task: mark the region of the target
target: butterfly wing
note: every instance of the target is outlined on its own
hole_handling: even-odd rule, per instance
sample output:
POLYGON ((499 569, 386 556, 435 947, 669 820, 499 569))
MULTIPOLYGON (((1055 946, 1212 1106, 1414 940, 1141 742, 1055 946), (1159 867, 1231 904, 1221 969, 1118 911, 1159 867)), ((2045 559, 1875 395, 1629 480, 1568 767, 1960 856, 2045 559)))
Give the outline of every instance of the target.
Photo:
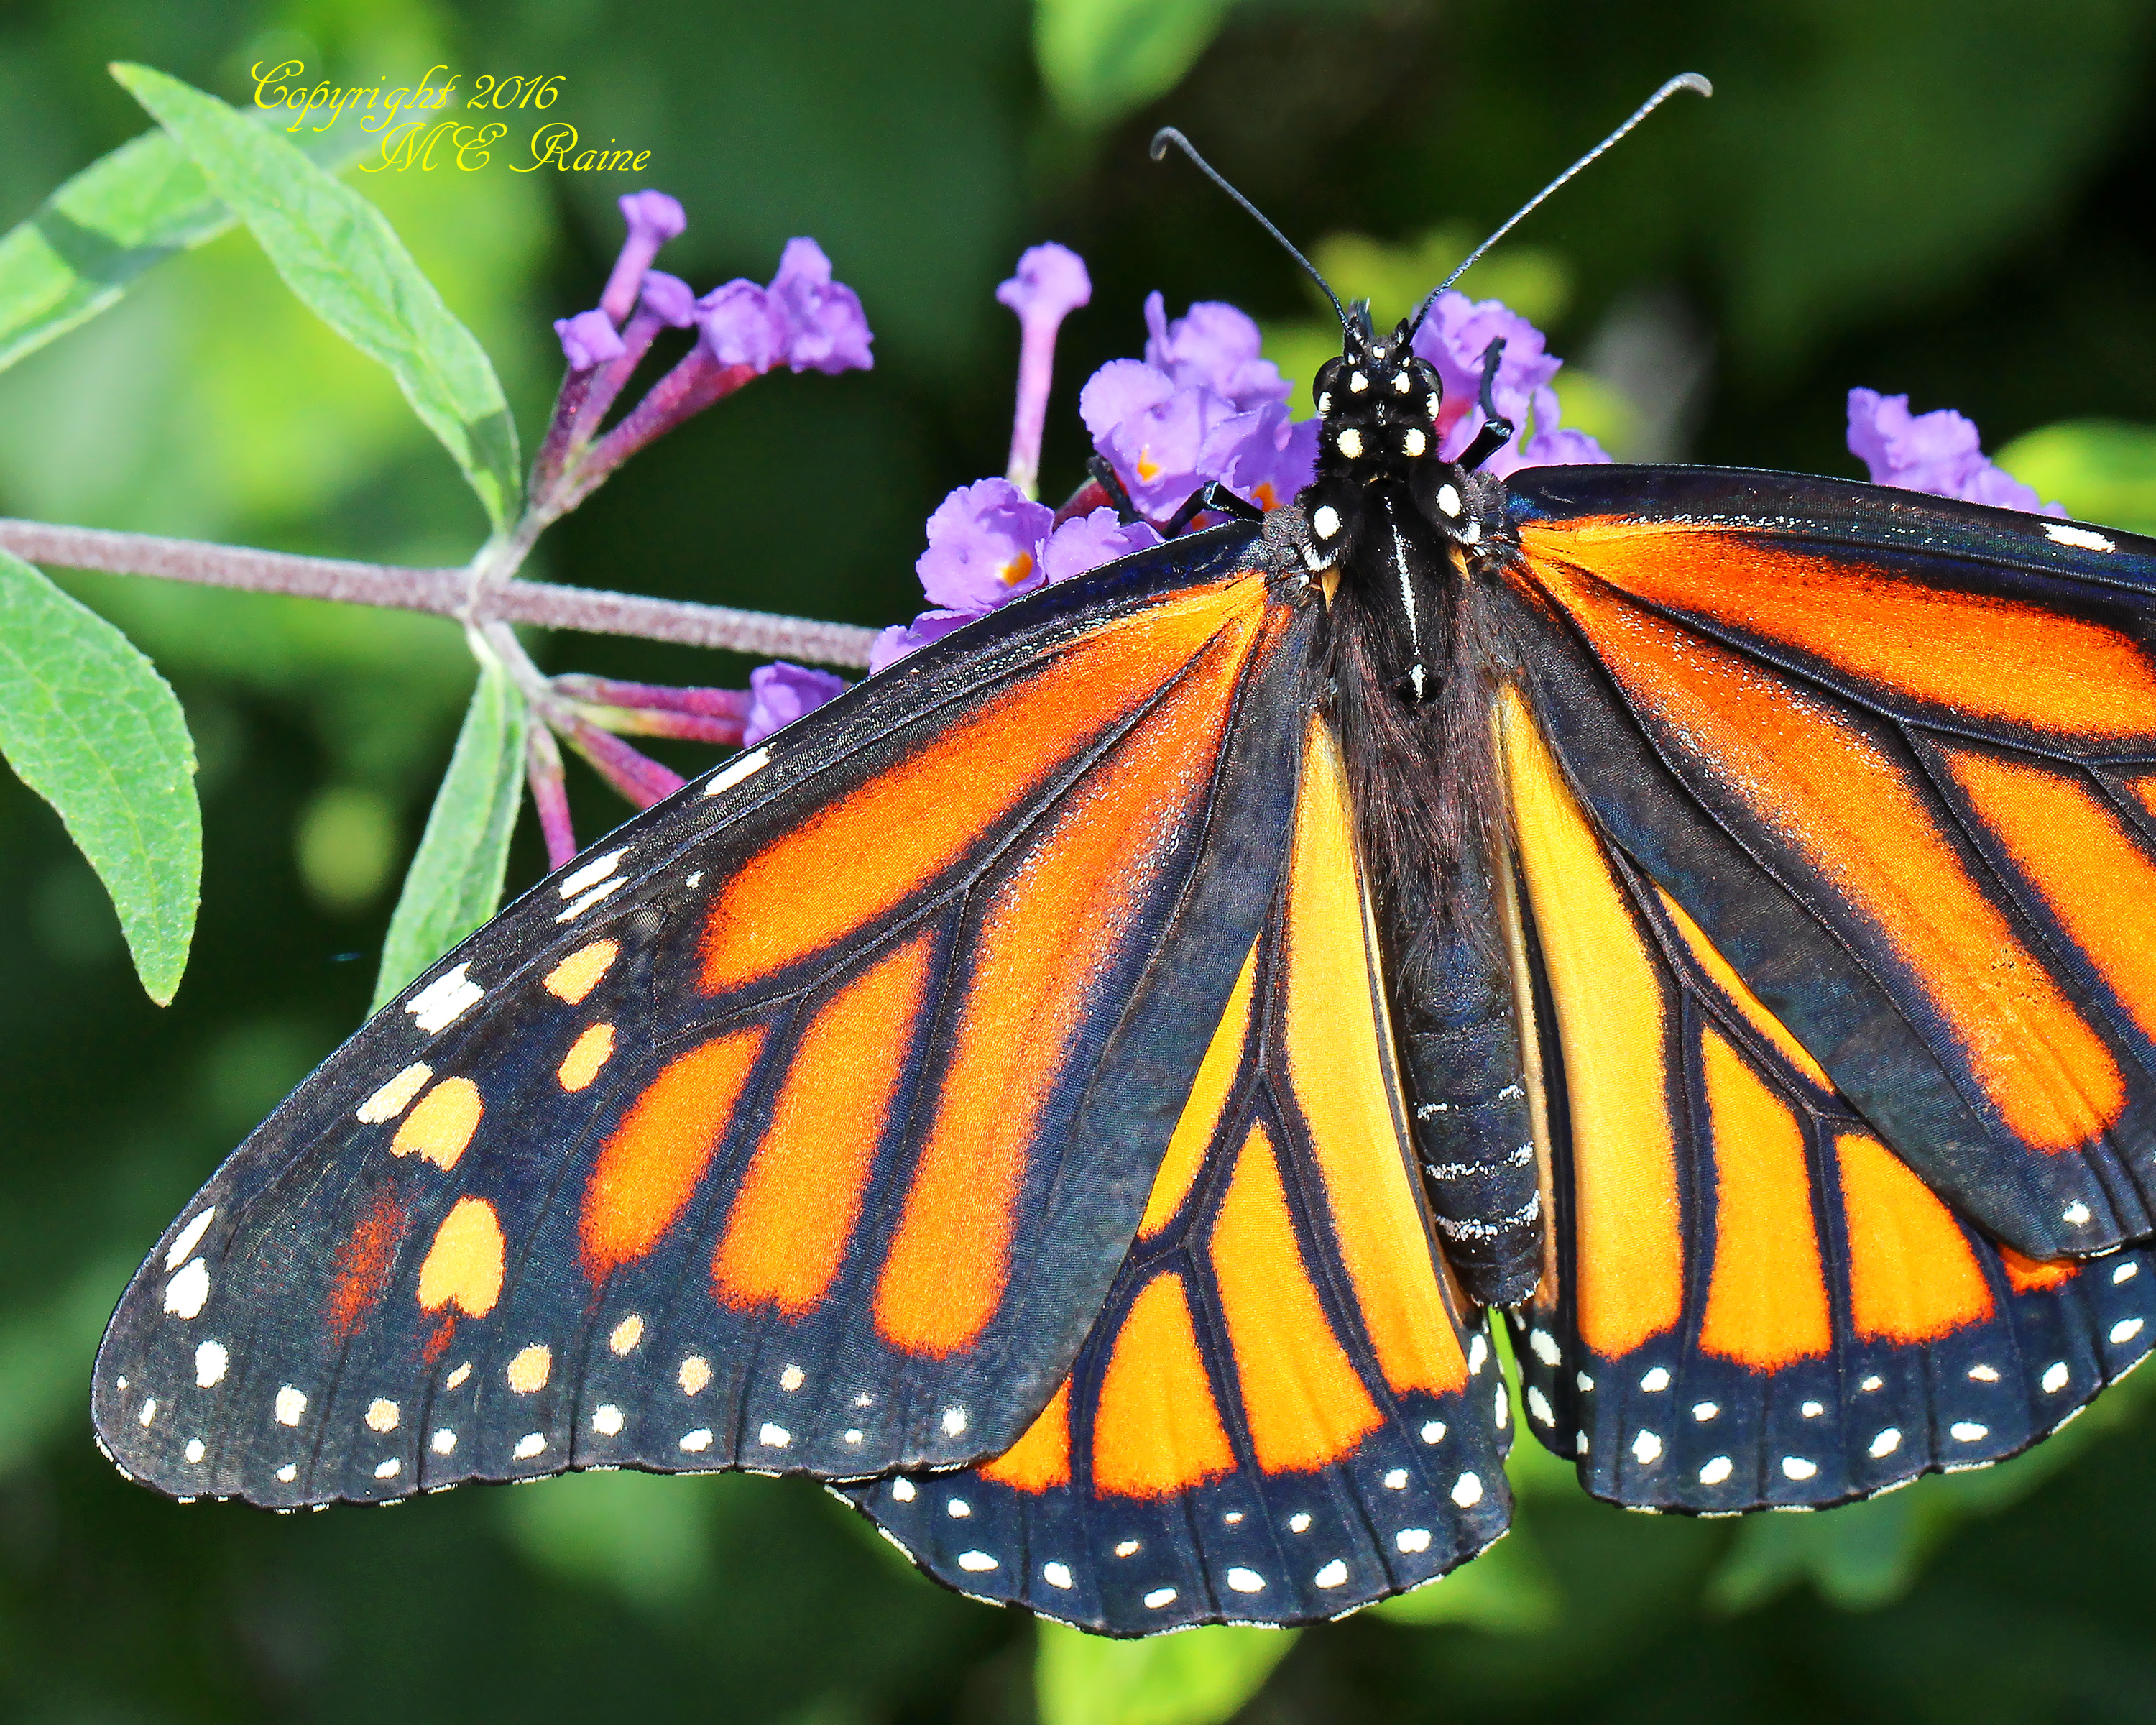
POLYGON ((1929 1184, 1999 1237, 2040 1259, 2097 1251, 2156 1231, 2156 952, 2135 926, 2156 879, 2156 544, 2035 517, 1831 481, 1683 470, 1557 470, 1521 487, 1517 567, 1532 699, 1556 753, 1604 830, 1681 904, 1845 1095, 1929 1184))
POLYGON ((1266 921, 1236 952, 1240 968, 1113 1287, 1067 1378, 1021 1441, 990 1463, 940 1476, 902 1476, 842 1488, 927 1570, 952 1587, 1114 1635, 1226 1621, 1294 1623, 1329 1617, 1441 1575, 1498 1538, 1507 1522, 1506 1394, 1474 1310, 1465 1305, 1436 1251, 1408 1137, 1376 940, 1337 744, 1314 716, 1305 742, 1291 849, 1266 921))
POLYGON ((1301 717, 1312 701, 1308 614, 1271 594, 1245 528, 1183 541, 1008 610, 896 666, 633 821, 465 942, 326 1062, 213 1175, 129 1286, 100 1352, 93 1409, 102 1440, 123 1469, 176 1496, 236 1496, 281 1507, 607 1465, 685 1471, 737 1465, 831 1476, 968 1462, 1008 1448, 1064 1378, 1129 1245, 1180 1106, 1271 897, 1291 817, 1301 717))
POLYGON ((2150 1068, 2133 993, 2133 881, 2156 865, 2133 788, 2156 748, 2156 683, 2145 665, 2151 547, 2107 534, 2109 552, 2056 538, 2041 520, 1784 476, 1656 473, 1623 510, 1609 480, 1581 470, 1534 481, 1512 629, 1525 675, 1503 714, 1520 917, 1553 1222, 1543 1284, 1519 1326, 1531 1425, 1600 1495, 1626 1504, 1712 1512, 1833 1502, 2013 1453, 2048 1432, 2147 1352, 2150 1254, 2120 1241, 2143 1233, 2150 1068), (2015 791, 1981 802, 1979 758, 2015 791))

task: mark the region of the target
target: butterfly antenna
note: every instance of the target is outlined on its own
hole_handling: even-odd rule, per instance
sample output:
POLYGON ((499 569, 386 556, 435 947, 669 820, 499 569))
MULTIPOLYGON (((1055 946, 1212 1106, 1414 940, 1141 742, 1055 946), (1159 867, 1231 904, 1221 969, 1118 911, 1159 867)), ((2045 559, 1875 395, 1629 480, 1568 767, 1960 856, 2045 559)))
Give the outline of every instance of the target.
MULTIPOLYGON (((1410 326, 1410 335, 1418 329, 1437 298, 1533 210, 1636 127, 1662 103, 1682 89, 1712 97, 1712 85, 1703 74, 1688 73, 1671 77, 1620 125, 1535 195, 1470 254, 1428 296, 1419 309, 1410 326)), ((1154 147, 1158 154, 1158 138, 1154 147)))
POLYGON ((1353 331, 1348 312, 1319 271, 1248 198, 1204 160, 1178 128, 1162 127, 1152 140, 1149 155, 1157 162, 1163 160, 1170 144, 1179 149, 1210 180, 1251 216, 1279 245, 1312 278, 1331 304, 1345 331, 1353 331))

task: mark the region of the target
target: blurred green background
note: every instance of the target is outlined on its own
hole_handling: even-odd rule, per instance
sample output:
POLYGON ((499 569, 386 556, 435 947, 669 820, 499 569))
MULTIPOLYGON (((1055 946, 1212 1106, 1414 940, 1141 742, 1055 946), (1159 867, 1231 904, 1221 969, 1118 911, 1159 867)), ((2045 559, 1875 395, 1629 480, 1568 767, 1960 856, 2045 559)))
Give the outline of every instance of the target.
MULTIPOLYGON (((1262 318, 1284 366, 1306 377, 1312 305, 1294 269, 1190 172, 1146 161, 1152 127, 1178 123, 1279 223, 1388 314, 1672 70, 1707 72, 1717 98, 1681 103, 1554 203, 1467 288, 1512 295, 1569 359, 1566 409, 1624 454, 1856 473, 1842 444, 1844 392, 1858 382, 1970 413, 2013 470, 2088 519, 2154 525, 2156 8, 2141 0, 1794 0, 1639 7, 1369 0, 958 0, 921 9, 848 0, 755 6, 664 1, 33 0, 0 16, 0 226, 144 122, 104 65, 141 59, 237 100, 252 62, 296 56, 339 82, 408 81, 437 60, 464 73, 567 74, 557 118, 653 153, 648 182, 682 198, 692 225, 663 261, 697 285, 770 273, 788 235, 816 235, 879 334, 873 374, 767 379, 656 447, 542 544, 538 570, 557 579, 884 624, 911 614, 921 521, 950 485, 1003 470, 1017 338, 991 293, 1024 244, 1058 238, 1087 257, 1096 295, 1067 327, 1044 474, 1053 495, 1081 475, 1076 382, 1142 342, 1142 295, 1233 299, 1262 318)), ((85 1376, 105 1313, 142 1249, 232 1143, 358 1020, 388 912, 470 684, 470 660, 447 624, 101 577, 65 578, 151 654, 180 691, 200 755, 208 860, 196 959, 171 1009, 144 1000, 100 889, 44 803, 0 774, 0 1712, 23 1722, 338 1719, 1090 1722, 1594 1719, 2156 1719, 2156 1418, 2133 1385, 2031 1458, 1827 1516, 1709 1523, 1631 1517, 1588 1502, 1554 1464, 1520 1457, 1521 1530, 1488 1558, 1403 1605, 1294 1637, 1211 1632, 1110 1651, 934 1589, 840 1507, 797 1482, 605 1476, 283 1521, 230 1506, 176 1507, 122 1483, 90 1445, 85 1376)), ((461 562, 484 530, 477 505, 382 374, 299 309, 243 233, 151 271, 123 304, 0 376, 0 513, 403 562, 461 562)), ((618 238, 612 180, 506 170, 356 176, 494 355, 531 442, 558 367, 547 321, 592 304, 618 238)), ((747 663, 619 640, 536 643, 552 669, 739 685, 747 663)), ((625 811, 574 764, 571 787, 587 839, 625 811)), ((511 886, 542 866, 524 834, 511 886)))

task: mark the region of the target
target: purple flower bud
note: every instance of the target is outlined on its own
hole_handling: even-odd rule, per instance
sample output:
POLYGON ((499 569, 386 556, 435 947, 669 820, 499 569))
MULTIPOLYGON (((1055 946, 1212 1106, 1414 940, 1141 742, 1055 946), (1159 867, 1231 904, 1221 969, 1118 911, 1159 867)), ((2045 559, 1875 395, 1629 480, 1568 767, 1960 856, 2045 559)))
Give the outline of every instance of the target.
POLYGON ((675 328, 686 328, 694 321, 697 303, 694 291, 685 280, 665 272, 653 270, 646 271, 642 280, 639 310, 675 328))
POLYGON ((787 724, 830 701, 850 685, 836 675, 779 661, 757 668, 750 675, 751 706, 742 732, 742 747, 753 747, 787 724))
POLYGON ((1291 501, 1315 477, 1319 422, 1315 418, 1296 422, 1284 403, 1269 400, 1251 412, 1237 414, 1215 426, 1201 451, 1199 467, 1206 478, 1217 479, 1260 508, 1271 509, 1291 501))
POLYGON ((696 302, 701 345, 719 366, 747 365, 760 373, 770 370, 786 353, 787 331, 783 314, 765 289, 744 279, 737 279, 709 292, 696 302))
POLYGON ((2041 503, 2035 491, 1993 464, 1983 454, 1978 427, 1953 409, 1940 409, 1912 416, 1907 395, 1887 397, 1860 387, 1849 392, 1847 444, 1851 450, 1866 463, 1871 482, 1943 496, 2064 517, 2066 511, 2058 503, 2041 503))
POLYGON ((1170 324, 1165 318, 1163 297, 1157 291, 1147 295, 1143 311, 1149 332, 1144 354, 1145 362, 1167 375, 1179 387, 1202 386, 1224 398, 1239 411, 1250 410, 1266 402, 1286 401, 1291 388, 1272 362, 1261 357, 1261 336, 1255 321, 1235 306, 1219 302, 1194 303, 1185 316, 1170 324))
POLYGON ((1031 248, 1020 257, 1016 275, 997 287, 996 298, 1017 313, 1022 327, 1016 406, 1007 478, 1028 497, 1037 495, 1039 459, 1052 378, 1053 353, 1060 323, 1070 311, 1090 303, 1091 287, 1082 259, 1065 248, 1051 243, 1031 248))
POLYGON ((893 625, 880 631, 871 645, 869 666, 870 675, 876 674, 904 656, 940 639, 968 623, 976 620, 977 614, 940 608, 921 612, 910 625, 893 625))
MULTIPOLYGON (((1507 473, 1526 468, 1547 465, 1596 465, 1608 464, 1613 459, 1592 436, 1573 429, 1554 425, 1543 429, 1541 395, 1537 395, 1537 428, 1519 449, 1517 459, 1507 464, 1503 471, 1507 473)), ((1493 458, 1489 468, 1496 470, 1499 458, 1493 458)))
POLYGON ((799 237, 788 241, 769 290, 770 303, 783 321, 783 357, 795 372, 813 369, 833 375, 848 370, 873 368, 870 345, 873 339, 855 290, 833 280, 829 259, 814 239, 799 237))
POLYGON ((1228 399, 1202 386, 1179 389, 1166 373, 1137 360, 1111 361, 1095 373, 1081 392, 1080 412, 1097 449, 1122 480, 1140 513, 1162 519, 1173 513, 1199 485, 1218 474, 1202 471, 1201 453, 1214 427, 1235 416, 1228 399))
POLYGON ((988 479, 952 490, 927 521, 927 547, 916 565, 926 596, 936 605, 978 616, 1043 584, 1045 578, 1038 562, 1055 516, 1052 509, 1026 499, 1008 480, 988 479))
POLYGON ((1118 521, 1114 508, 1103 507, 1066 521, 1055 528, 1042 552, 1040 562, 1048 584, 1060 583, 1162 542, 1158 532, 1143 521, 1125 526, 1118 521))
POLYGON ((585 372, 619 356, 624 351, 624 343, 613 323, 603 310, 593 310, 553 323, 571 372, 585 372))
POLYGON ((618 203, 628 226, 629 233, 602 295, 600 306, 616 326, 624 322, 635 304, 644 275, 663 244, 685 230, 685 214, 677 199, 654 189, 624 195, 618 203))

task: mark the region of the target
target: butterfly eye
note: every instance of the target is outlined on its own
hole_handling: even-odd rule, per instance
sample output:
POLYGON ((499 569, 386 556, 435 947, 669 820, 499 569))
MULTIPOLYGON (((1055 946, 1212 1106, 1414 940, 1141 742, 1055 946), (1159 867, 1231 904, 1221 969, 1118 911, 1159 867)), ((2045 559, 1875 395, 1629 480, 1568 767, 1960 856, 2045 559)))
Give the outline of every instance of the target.
POLYGON ((1331 394, 1343 366, 1343 360, 1337 357, 1327 360, 1319 369, 1312 383, 1313 396, 1318 413, 1322 415, 1330 411, 1331 394))

